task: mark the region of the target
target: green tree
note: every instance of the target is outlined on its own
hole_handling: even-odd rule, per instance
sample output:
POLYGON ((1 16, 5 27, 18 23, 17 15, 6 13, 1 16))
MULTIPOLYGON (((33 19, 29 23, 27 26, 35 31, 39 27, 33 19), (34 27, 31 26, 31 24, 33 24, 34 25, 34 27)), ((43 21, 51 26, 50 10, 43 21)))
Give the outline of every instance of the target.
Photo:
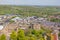
POLYGON ((17 40, 26 40, 24 32, 24 30, 20 30, 22 29, 18 30, 17 36, 17 40))
POLYGON ((3 34, 0 36, 0 40, 6 40, 6 36, 3 34))
POLYGON ((40 39, 41 40, 45 40, 42 36, 40 39))
POLYGON ((60 38, 60 33, 58 35, 60 38))
POLYGON ((29 40, 36 40, 36 38, 32 37, 31 36, 29 40))
POLYGON ((32 34, 36 36, 40 35, 39 34, 38 30, 32 30, 32 34))
POLYGON ((17 35, 15 31, 13 31, 10 35, 10 39, 13 40, 17 40, 17 35))

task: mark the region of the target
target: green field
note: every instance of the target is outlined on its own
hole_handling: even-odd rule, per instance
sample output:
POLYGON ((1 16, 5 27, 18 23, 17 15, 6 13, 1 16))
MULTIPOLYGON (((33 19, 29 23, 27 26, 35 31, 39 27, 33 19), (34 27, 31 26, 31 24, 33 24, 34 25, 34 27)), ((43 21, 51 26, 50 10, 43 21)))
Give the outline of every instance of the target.
POLYGON ((54 6, 15 6, 7 5, 3 6, 5 5, 0 5, 0 15, 5 14, 19 14, 25 16, 29 16, 27 15, 32 16, 43 16, 47 15, 47 16, 56 14, 60 14, 60 7, 54 6))

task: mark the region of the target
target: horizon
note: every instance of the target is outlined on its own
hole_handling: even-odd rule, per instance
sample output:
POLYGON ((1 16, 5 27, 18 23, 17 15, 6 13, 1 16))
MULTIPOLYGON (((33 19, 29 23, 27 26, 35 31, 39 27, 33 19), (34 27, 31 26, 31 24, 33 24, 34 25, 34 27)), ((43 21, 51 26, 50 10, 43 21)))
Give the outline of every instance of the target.
POLYGON ((8 5, 7 4, 1 5, 0 3, 0 6, 47 6, 49 7, 49 6, 53 7, 56 6, 56 7, 60 6, 60 5, 12 5, 8 4, 8 5))

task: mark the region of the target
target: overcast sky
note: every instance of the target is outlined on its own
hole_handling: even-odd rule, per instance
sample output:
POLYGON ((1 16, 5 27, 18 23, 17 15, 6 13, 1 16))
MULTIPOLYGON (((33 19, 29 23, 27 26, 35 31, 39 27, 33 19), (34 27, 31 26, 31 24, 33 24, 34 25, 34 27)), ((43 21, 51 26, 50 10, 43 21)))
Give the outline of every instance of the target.
POLYGON ((0 0, 0 4, 7 5, 5 4, 9 5, 7 4, 12 5, 53 5, 60 6, 60 0, 0 0))

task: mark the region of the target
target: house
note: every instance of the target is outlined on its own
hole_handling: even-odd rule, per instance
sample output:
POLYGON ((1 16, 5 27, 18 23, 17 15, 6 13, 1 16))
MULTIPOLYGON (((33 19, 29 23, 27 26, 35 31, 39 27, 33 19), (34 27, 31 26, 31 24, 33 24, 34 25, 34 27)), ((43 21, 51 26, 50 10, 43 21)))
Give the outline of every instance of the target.
POLYGON ((5 25, 3 29, 1 30, 2 34, 5 34, 6 36, 10 36, 10 35, 13 30, 17 31, 18 27, 19 26, 15 23, 10 23, 6 25, 5 25))
POLYGON ((16 22, 23 20, 23 19, 19 17, 14 17, 16 18, 10 19, 16 22))
POLYGON ((19 27, 17 28, 25 30, 29 28, 29 25, 28 25, 24 23, 19 23, 18 25, 19 27))
POLYGON ((32 17, 28 17, 25 19, 29 22, 31 22, 38 18, 39 17, 33 16, 32 17))
POLYGON ((45 21, 41 21, 43 22, 39 22, 45 27, 53 30, 58 30, 59 32, 60 28, 60 23, 55 22, 45 21))
POLYGON ((42 29, 41 28, 41 25, 38 23, 34 23, 33 25, 33 29, 38 30, 42 29))
POLYGON ((2 22, 0 22, 0 29, 1 31, 4 27, 4 23, 2 22))
POLYGON ((4 26, 2 25, 0 25, 0 30, 2 30, 4 26))
POLYGON ((60 15, 56 15, 58 14, 49 16, 49 18, 55 18, 60 19, 60 15))

